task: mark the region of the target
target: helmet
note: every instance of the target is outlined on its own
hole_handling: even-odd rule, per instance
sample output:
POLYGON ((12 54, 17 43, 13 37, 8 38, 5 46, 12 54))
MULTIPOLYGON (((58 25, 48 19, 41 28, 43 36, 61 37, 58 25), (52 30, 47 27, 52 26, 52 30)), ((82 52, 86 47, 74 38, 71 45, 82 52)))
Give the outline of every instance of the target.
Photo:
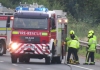
POLYGON ((94 31, 92 30, 91 29, 88 33, 90 34, 91 32, 93 35, 94 31))
POLYGON ((93 33, 88 34, 88 38, 89 38, 93 35, 92 34, 93 33))
POLYGON ((72 30, 71 29, 70 34, 74 34, 76 33, 72 30))

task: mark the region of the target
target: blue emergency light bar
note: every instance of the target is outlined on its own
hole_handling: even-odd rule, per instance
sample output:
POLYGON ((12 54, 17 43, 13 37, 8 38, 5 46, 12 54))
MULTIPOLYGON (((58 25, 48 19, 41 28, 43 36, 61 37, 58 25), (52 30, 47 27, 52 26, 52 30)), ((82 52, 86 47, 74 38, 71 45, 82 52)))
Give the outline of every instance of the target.
POLYGON ((48 8, 43 8, 45 7, 39 8, 34 8, 22 7, 18 6, 20 7, 16 7, 15 10, 18 11, 40 11, 47 12, 48 10, 48 8))
POLYGON ((21 6, 17 7, 14 9, 17 11, 29 11, 29 8, 27 7, 19 7, 21 6))
POLYGON ((48 10, 48 8, 35 8, 34 11, 40 11, 47 12, 48 10))

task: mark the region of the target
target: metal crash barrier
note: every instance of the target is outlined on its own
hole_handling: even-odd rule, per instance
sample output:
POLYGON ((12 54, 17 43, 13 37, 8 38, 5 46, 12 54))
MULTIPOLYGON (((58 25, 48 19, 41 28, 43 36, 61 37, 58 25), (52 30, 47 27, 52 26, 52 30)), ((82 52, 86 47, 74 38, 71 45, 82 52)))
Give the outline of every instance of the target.
MULTIPOLYGON (((88 47, 88 42, 84 41, 80 41, 82 40, 78 41, 80 42, 81 50, 82 48, 83 47, 88 47)), ((100 55, 100 44, 97 44, 96 47, 96 53, 99 53, 100 55)))

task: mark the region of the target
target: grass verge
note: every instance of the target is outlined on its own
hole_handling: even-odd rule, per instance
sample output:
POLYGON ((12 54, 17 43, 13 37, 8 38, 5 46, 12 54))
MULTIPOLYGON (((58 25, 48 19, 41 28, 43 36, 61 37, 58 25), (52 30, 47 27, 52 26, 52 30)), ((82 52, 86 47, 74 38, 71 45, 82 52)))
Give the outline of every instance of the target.
MULTIPOLYGON (((84 57, 86 56, 86 52, 87 52, 85 47, 82 47, 82 49, 80 49, 78 53, 80 57, 81 56, 85 56, 84 57)), ((99 53, 95 53, 95 59, 100 60, 100 54, 99 53)))

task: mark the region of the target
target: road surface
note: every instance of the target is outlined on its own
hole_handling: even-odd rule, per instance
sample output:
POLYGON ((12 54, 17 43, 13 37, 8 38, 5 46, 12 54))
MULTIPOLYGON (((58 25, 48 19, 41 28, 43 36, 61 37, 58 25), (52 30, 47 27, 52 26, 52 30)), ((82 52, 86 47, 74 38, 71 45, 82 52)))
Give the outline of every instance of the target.
MULTIPOLYGON (((42 60, 36 59, 31 59, 31 62, 28 64, 22 63, 12 64, 11 62, 10 55, 8 52, 6 55, 2 56, 0 56, 0 70, 71 70, 69 66, 63 64, 64 61, 62 61, 62 64, 55 64, 49 65, 45 65, 44 60, 43 58, 42 60)), ((96 61, 96 65, 83 65, 84 59, 85 58, 80 57, 80 63, 82 64, 78 65, 72 65, 71 64, 72 70, 100 70, 100 61, 96 61)))

